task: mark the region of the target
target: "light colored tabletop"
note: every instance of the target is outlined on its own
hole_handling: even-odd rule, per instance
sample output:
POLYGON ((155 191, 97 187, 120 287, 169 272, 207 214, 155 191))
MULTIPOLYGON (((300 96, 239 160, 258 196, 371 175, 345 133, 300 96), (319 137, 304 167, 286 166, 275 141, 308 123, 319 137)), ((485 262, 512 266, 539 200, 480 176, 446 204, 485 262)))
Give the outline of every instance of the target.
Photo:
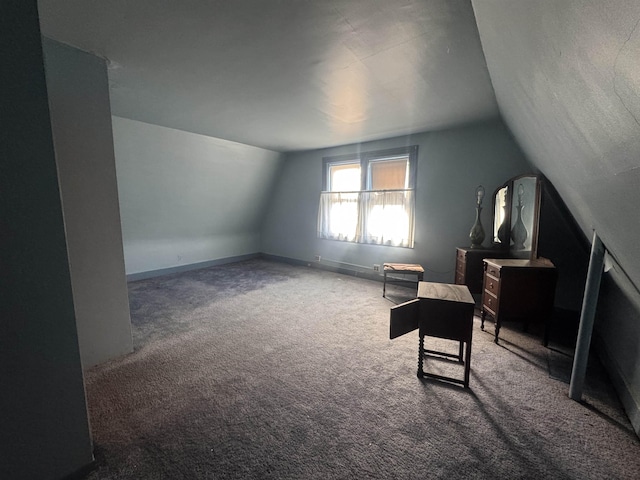
POLYGON ((525 267, 530 268, 534 267, 539 268, 555 268, 554 264, 550 260, 545 258, 529 259, 495 259, 487 258, 483 260, 496 266, 513 267, 525 267))
POLYGON ((418 282, 418 298, 443 300, 448 301, 476 304, 467 286, 465 285, 450 284, 427 282, 418 282))

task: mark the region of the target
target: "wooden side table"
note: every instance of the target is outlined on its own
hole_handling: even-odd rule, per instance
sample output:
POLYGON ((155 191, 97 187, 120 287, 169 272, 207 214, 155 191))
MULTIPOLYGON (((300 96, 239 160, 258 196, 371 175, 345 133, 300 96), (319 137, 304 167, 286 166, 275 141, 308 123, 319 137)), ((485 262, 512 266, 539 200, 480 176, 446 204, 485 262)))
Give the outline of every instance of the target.
POLYGON ((555 267, 550 260, 541 258, 532 260, 516 259, 484 259, 484 284, 482 300, 481 327, 484 331, 485 317, 493 317, 495 324, 495 343, 498 343, 500 329, 503 321, 510 320, 524 321, 525 330, 531 321, 545 321, 545 330, 543 344, 548 346, 549 324, 552 315, 557 275, 555 267))
POLYGON ((418 282, 418 298, 391 308, 390 319, 390 338, 392 339, 418 329, 419 333, 419 352, 417 377, 421 378, 425 376, 453 382, 463 384, 466 389, 469 385, 471 350, 473 327, 473 317, 475 302, 467 286, 426 282, 418 282), (441 376, 424 371, 424 358, 426 353, 455 358, 464 365, 464 380, 441 376), (424 349, 424 340, 426 336, 448 339, 459 342, 459 353, 456 355, 424 349))

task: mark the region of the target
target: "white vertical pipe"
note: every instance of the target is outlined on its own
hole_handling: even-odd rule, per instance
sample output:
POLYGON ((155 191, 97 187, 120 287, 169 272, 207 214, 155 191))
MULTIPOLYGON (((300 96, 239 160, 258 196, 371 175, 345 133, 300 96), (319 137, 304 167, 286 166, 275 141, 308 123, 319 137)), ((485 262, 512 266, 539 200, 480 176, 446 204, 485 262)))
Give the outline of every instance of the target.
POLYGON ((589 265, 586 282, 579 327, 570 385, 569 394, 570 398, 577 401, 581 401, 586 372, 589 352, 599 292, 604 262, 604 257, 605 249, 596 231, 594 231, 589 265))

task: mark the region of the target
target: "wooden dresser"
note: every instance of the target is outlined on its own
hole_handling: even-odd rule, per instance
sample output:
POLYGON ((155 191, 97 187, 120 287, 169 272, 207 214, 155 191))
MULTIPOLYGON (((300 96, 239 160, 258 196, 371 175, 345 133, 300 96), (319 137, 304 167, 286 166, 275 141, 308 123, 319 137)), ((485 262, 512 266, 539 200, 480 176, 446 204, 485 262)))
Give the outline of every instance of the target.
POLYGON ((501 258, 508 256, 508 252, 497 249, 475 249, 458 247, 456 250, 456 261, 455 284, 466 285, 472 294, 480 294, 483 290, 483 280, 484 276, 483 261, 486 258, 501 258))
POLYGON ((497 344, 500 329, 503 321, 512 320, 524 322, 525 330, 530 322, 545 322, 544 345, 548 344, 549 323, 552 315, 555 292, 557 273, 554 264, 547 259, 528 260, 524 259, 484 259, 484 279, 482 297, 481 327, 484 331, 484 324, 486 316, 493 317, 495 324, 495 340, 497 344))

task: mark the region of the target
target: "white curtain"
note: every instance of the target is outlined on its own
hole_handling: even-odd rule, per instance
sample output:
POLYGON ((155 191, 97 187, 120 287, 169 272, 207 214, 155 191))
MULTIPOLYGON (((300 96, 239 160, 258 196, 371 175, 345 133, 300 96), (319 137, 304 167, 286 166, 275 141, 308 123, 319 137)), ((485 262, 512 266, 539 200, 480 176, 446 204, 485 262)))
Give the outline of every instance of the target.
POLYGON ((318 237, 337 240, 356 241, 359 215, 358 206, 359 202, 358 197, 360 192, 321 192, 318 220, 318 237))
POLYGON ((413 248, 414 238, 415 195, 413 190, 380 190, 376 191, 346 192, 321 192, 318 219, 318 237, 362 243, 397 246, 413 248))

